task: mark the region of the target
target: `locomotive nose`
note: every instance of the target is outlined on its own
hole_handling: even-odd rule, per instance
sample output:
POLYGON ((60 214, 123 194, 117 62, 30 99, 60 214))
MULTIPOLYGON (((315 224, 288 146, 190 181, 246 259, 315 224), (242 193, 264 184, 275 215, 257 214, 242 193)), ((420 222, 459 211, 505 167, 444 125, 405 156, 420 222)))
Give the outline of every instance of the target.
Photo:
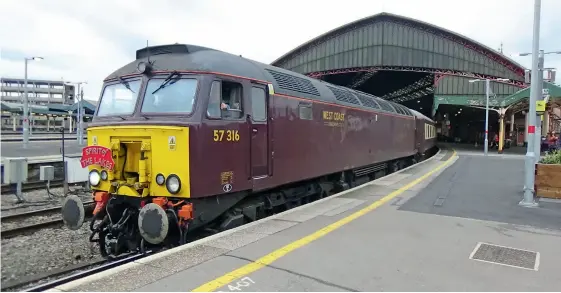
POLYGON ((79 197, 75 195, 70 195, 65 198, 63 202, 61 211, 62 217, 64 223, 69 229, 73 230, 77 230, 81 228, 85 219, 85 212, 83 203, 79 197))

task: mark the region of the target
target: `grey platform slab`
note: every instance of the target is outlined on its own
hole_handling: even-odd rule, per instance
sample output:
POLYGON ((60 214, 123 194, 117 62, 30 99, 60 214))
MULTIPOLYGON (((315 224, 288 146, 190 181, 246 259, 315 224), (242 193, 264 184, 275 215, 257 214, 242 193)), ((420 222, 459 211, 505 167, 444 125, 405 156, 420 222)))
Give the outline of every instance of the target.
POLYGON ((542 228, 561 229, 561 203, 547 202, 540 202, 540 208, 527 208, 517 205, 523 197, 524 175, 524 160, 505 160, 498 157, 464 156, 460 155, 458 161, 432 182, 415 197, 403 204, 400 210, 494 221, 520 225, 529 225, 542 228))

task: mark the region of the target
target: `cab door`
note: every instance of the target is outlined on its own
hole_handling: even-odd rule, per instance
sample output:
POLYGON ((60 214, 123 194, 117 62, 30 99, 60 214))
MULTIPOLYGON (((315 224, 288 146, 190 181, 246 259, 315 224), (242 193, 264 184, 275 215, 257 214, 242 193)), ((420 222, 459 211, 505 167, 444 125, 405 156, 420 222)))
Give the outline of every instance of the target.
POLYGON ((251 138, 250 145, 251 176, 256 179, 268 176, 269 166, 269 150, 268 127, 268 103, 266 87, 263 85, 252 83, 250 95, 251 103, 251 111, 248 120, 249 120, 250 134, 251 138))

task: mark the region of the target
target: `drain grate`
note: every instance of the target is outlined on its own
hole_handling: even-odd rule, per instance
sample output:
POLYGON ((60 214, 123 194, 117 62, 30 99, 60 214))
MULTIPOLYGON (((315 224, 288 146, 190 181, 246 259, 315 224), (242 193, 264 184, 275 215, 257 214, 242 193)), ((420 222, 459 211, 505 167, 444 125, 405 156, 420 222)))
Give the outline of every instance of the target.
POLYGON ((469 258, 475 260, 492 263, 508 266, 538 271, 539 261, 539 252, 536 252, 518 249, 479 242, 471 254, 469 258))

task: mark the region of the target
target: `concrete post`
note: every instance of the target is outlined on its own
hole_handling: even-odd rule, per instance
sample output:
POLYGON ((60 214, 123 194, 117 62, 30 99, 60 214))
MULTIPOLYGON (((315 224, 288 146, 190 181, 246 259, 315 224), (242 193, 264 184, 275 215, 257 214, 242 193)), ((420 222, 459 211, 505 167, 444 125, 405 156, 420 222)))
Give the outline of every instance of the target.
POLYGON ((12 116, 13 130, 14 132, 17 131, 17 124, 18 120, 17 118, 17 114, 13 113, 12 116))

